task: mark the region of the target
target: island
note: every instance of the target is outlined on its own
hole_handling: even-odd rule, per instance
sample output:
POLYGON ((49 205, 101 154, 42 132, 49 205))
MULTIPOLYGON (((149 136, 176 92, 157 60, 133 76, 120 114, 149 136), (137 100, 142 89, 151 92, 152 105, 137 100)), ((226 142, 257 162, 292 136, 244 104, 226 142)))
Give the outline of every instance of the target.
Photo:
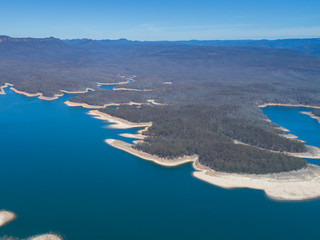
MULTIPOLYGON (((0 210, 0 227, 2 227, 7 224, 16 219, 16 214, 12 212, 4 210, 0 210)), ((62 237, 59 237, 61 236, 49 233, 47 234, 41 234, 37 235, 27 238, 27 240, 62 240, 62 237)), ((6 236, 1 236, 0 239, 3 240, 18 240, 18 238, 6 236)))
POLYGON ((5 226, 3 225, 7 224, 12 221, 16 218, 16 215, 12 212, 4 210, 0 210, 0 227, 5 226))

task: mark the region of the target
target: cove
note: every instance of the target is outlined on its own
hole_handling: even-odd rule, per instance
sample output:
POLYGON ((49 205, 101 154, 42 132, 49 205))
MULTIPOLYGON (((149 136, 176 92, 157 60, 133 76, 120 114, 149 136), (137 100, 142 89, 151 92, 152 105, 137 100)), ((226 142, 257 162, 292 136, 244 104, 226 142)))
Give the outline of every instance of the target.
MULTIPOLYGON (((22 238, 40 233, 52 232, 61 234, 67 240, 142 239, 251 239, 319 239, 320 235, 318 230, 320 207, 320 200, 300 202, 278 202, 267 199, 262 191, 247 189, 226 190, 205 183, 192 177, 193 168, 188 164, 173 168, 165 168, 143 160, 104 144, 104 139, 111 138, 129 140, 118 136, 119 133, 134 133, 139 129, 122 130, 105 128, 108 124, 86 114, 89 109, 74 107, 68 107, 64 103, 71 95, 66 95, 56 101, 45 101, 16 94, 7 88, 6 95, 0 96, 0 144, 1 148, 0 169, 0 208, 14 211, 17 215, 17 219, 0 229, 0 236, 7 235, 22 238)), ((287 128, 311 145, 315 145, 304 135, 300 135, 287 125, 277 121, 272 112, 266 112, 270 119, 287 128)), ((308 116, 301 115, 308 121, 308 116)))
MULTIPOLYGON (((315 120, 304 114, 299 113, 302 111, 312 112, 312 108, 294 107, 285 107, 273 106, 269 107, 263 108, 263 113, 267 115, 271 121, 289 130, 291 134, 298 136, 298 139, 305 141, 305 144, 320 147, 320 124, 315 120)), ((308 162, 313 164, 320 165, 320 159, 307 159, 308 162)))

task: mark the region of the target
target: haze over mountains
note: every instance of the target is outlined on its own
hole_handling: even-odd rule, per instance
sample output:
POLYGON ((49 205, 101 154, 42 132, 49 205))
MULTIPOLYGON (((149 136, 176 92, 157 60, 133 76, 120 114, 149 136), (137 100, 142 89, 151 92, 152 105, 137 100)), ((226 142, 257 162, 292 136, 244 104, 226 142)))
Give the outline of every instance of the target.
POLYGON ((256 47, 269 48, 286 49, 290 49, 304 52, 315 55, 320 55, 320 38, 312 38, 308 39, 290 39, 268 40, 200 40, 178 41, 131 41, 126 39, 112 40, 101 40, 83 39, 63 40, 66 42, 73 45, 80 46, 85 46, 97 44, 101 45, 105 45, 109 44, 112 45, 149 44, 163 44, 184 45, 207 46, 218 46, 241 47, 256 47))

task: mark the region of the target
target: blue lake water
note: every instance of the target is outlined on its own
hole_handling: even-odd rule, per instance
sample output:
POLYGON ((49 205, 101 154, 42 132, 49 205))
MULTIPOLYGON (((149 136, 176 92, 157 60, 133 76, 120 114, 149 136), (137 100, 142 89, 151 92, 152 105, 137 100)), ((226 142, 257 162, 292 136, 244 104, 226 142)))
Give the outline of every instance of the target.
POLYGON ((114 90, 112 89, 116 87, 116 85, 102 85, 98 87, 104 90, 114 90))
MULTIPOLYGON (((0 167, 0 208, 14 211, 18 216, 16 220, 0 229, 0 236, 7 235, 23 238, 40 233, 52 232, 61 234, 66 240, 147 239, 163 240, 190 239, 241 239, 245 240, 268 239, 320 239, 320 200, 300 202, 278 202, 267 199, 262 191, 247 189, 226 190, 205 183, 192 177, 192 168, 190 164, 172 168, 165 168, 143 160, 106 145, 103 140, 107 138, 115 138, 126 140, 117 135, 124 132, 134 133, 136 129, 127 130, 107 129, 105 123, 86 114, 88 109, 69 107, 63 103, 70 95, 54 101, 45 101, 16 94, 6 88, 7 95, 0 96, 0 144, 1 148, 0 167)), ((312 119, 300 114, 294 109, 265 108, 264 112, 274 121, 284 127, 291 129, 293 134, 298 135, 309 144, 319 146, 319 139, 312 133, 319 133, 319 126, 312 119)))

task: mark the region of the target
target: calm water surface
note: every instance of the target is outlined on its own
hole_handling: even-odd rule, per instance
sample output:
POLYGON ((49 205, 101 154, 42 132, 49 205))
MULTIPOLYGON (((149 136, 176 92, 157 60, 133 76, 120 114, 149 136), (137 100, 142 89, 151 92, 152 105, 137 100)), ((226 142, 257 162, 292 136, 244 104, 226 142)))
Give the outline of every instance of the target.
MULTIPOLYGON (((263 192, 247 189, 225 190, 205 183, 192 177, 192 168, 190 164, 174 168, 165 168, 143 160, 116 149, 110 147, 102 141, 107 138, 116 138, 125 140, 117 135, 123 132, 133 133, 138 129, 126 130, 107 129, 105 123, 86 114, 87 109, 67 107, 64 103, 70 95, 54 101, 45 101, 16 94, 7 89, 7 95, 0 96, 0 208, 16 212, 18 217, 15 221, 0 229, 0 236, 9 235, 24 238, 34 234, 50 232, 59 233, 67 240, 144 239, 162 240, 191 239, 320 239, 320 199, 304 202, 276 202, 266 198, 263 192)), ((289 129, 309 144, 320 146, 319 135, 319 124, 306 116, 299 114, 299 109, 277 108, 267 108, 263 110, 272 120, 289 129)))

